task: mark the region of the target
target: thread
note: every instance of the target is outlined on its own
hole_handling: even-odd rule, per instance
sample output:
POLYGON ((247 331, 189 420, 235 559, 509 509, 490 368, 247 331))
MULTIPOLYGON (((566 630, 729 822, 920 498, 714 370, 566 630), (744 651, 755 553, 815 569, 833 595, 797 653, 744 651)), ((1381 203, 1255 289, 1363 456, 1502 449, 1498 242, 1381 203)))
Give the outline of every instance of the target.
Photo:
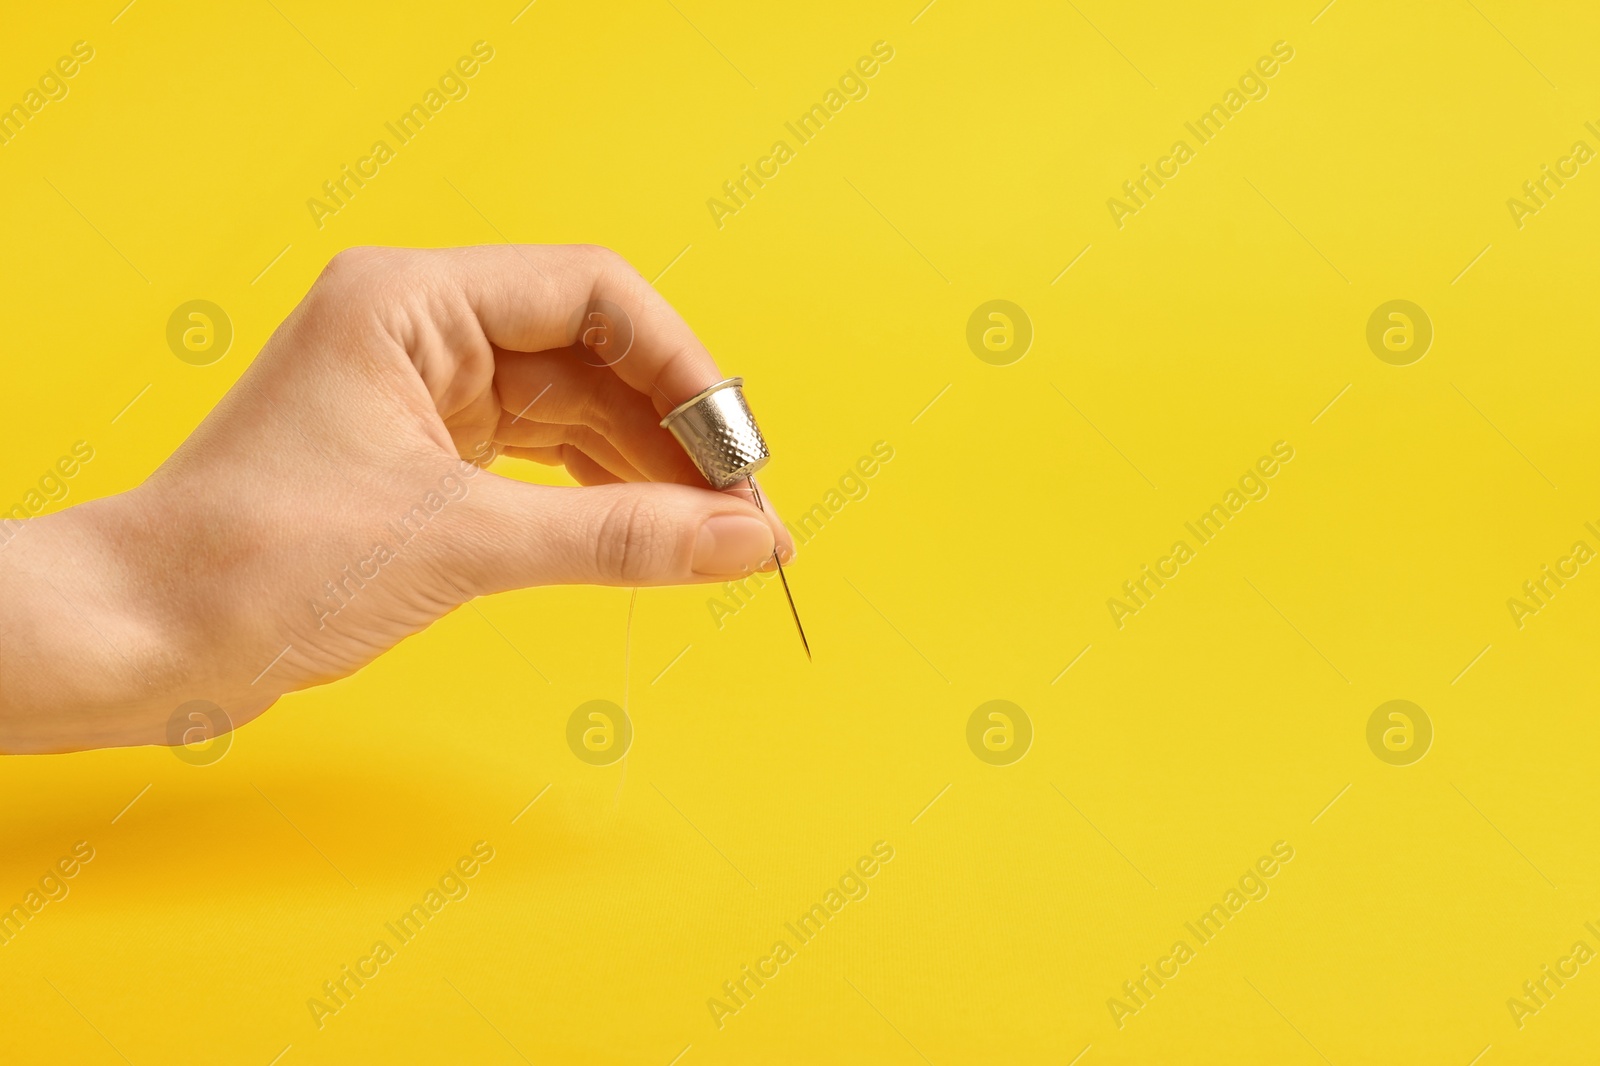
MULTIPOLYGON (((624 659, 622 693, 622 708, 624 719, 628 720, 629 686, 631 670, 631 639, 638 587, 631 588, 625 628, 624 659)), ((621 760, 621 772, 617 789, 613 801, 614 808, 618 805, 626 779, 627 767, 627 753, 625 752, 621 760)))

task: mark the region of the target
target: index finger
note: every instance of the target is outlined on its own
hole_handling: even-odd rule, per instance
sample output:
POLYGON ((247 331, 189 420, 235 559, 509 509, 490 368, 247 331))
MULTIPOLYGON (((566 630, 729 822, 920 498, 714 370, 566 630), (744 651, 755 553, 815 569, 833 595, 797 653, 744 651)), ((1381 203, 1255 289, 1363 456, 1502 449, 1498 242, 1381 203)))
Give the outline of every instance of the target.
POLYGON ((649 396, 662 414, 723 378, 712 356, 677 312, 623 257, 608 249, 590 245, 493 245, 430 251, 447 265, 447 273, 475 313, 489 340, 499 347, 527 353, 580 344, 587 312, 603 302, 622 310, 631 328, 631 345, 610 367, 627 385, 649 396))

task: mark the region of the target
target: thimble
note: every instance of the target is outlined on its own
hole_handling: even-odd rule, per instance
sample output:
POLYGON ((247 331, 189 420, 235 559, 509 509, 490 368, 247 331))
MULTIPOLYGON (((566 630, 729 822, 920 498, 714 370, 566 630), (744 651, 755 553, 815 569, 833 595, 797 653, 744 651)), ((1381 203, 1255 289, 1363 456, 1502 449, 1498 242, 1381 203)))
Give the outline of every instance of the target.
POLYGON ((724 489, 754 474, 768 462, 770 453, 743 395, 741 377, 733 377, 714 384, 672 410, 659 423, 671 432, 712 487, 724 489))

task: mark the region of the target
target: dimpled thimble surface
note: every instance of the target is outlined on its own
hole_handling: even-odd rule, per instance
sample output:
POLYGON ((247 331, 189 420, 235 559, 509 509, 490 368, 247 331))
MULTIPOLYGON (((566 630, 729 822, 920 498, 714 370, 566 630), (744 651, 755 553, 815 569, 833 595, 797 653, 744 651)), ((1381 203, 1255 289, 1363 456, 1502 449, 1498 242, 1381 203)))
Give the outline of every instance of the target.
POLYGON ((703 475, 714 488, 724 489, 754 474, 768 462, 770 453, 743 395, 741 377, 733 377, 714 384, 671 411, 660 423, 674 435, 703 475))

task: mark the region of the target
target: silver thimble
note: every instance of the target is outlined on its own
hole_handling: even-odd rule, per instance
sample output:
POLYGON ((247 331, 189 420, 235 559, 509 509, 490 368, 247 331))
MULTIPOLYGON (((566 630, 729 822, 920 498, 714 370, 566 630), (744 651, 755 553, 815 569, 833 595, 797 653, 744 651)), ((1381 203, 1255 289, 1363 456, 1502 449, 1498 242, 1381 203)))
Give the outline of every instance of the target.
POLYGON ((742 392, 743 378, 733 377, 714 384, 674 409, 663 418, 660 424, 671 432, 712 487, 724 489, 754 474, 768 462, 770 453, 742 392))

